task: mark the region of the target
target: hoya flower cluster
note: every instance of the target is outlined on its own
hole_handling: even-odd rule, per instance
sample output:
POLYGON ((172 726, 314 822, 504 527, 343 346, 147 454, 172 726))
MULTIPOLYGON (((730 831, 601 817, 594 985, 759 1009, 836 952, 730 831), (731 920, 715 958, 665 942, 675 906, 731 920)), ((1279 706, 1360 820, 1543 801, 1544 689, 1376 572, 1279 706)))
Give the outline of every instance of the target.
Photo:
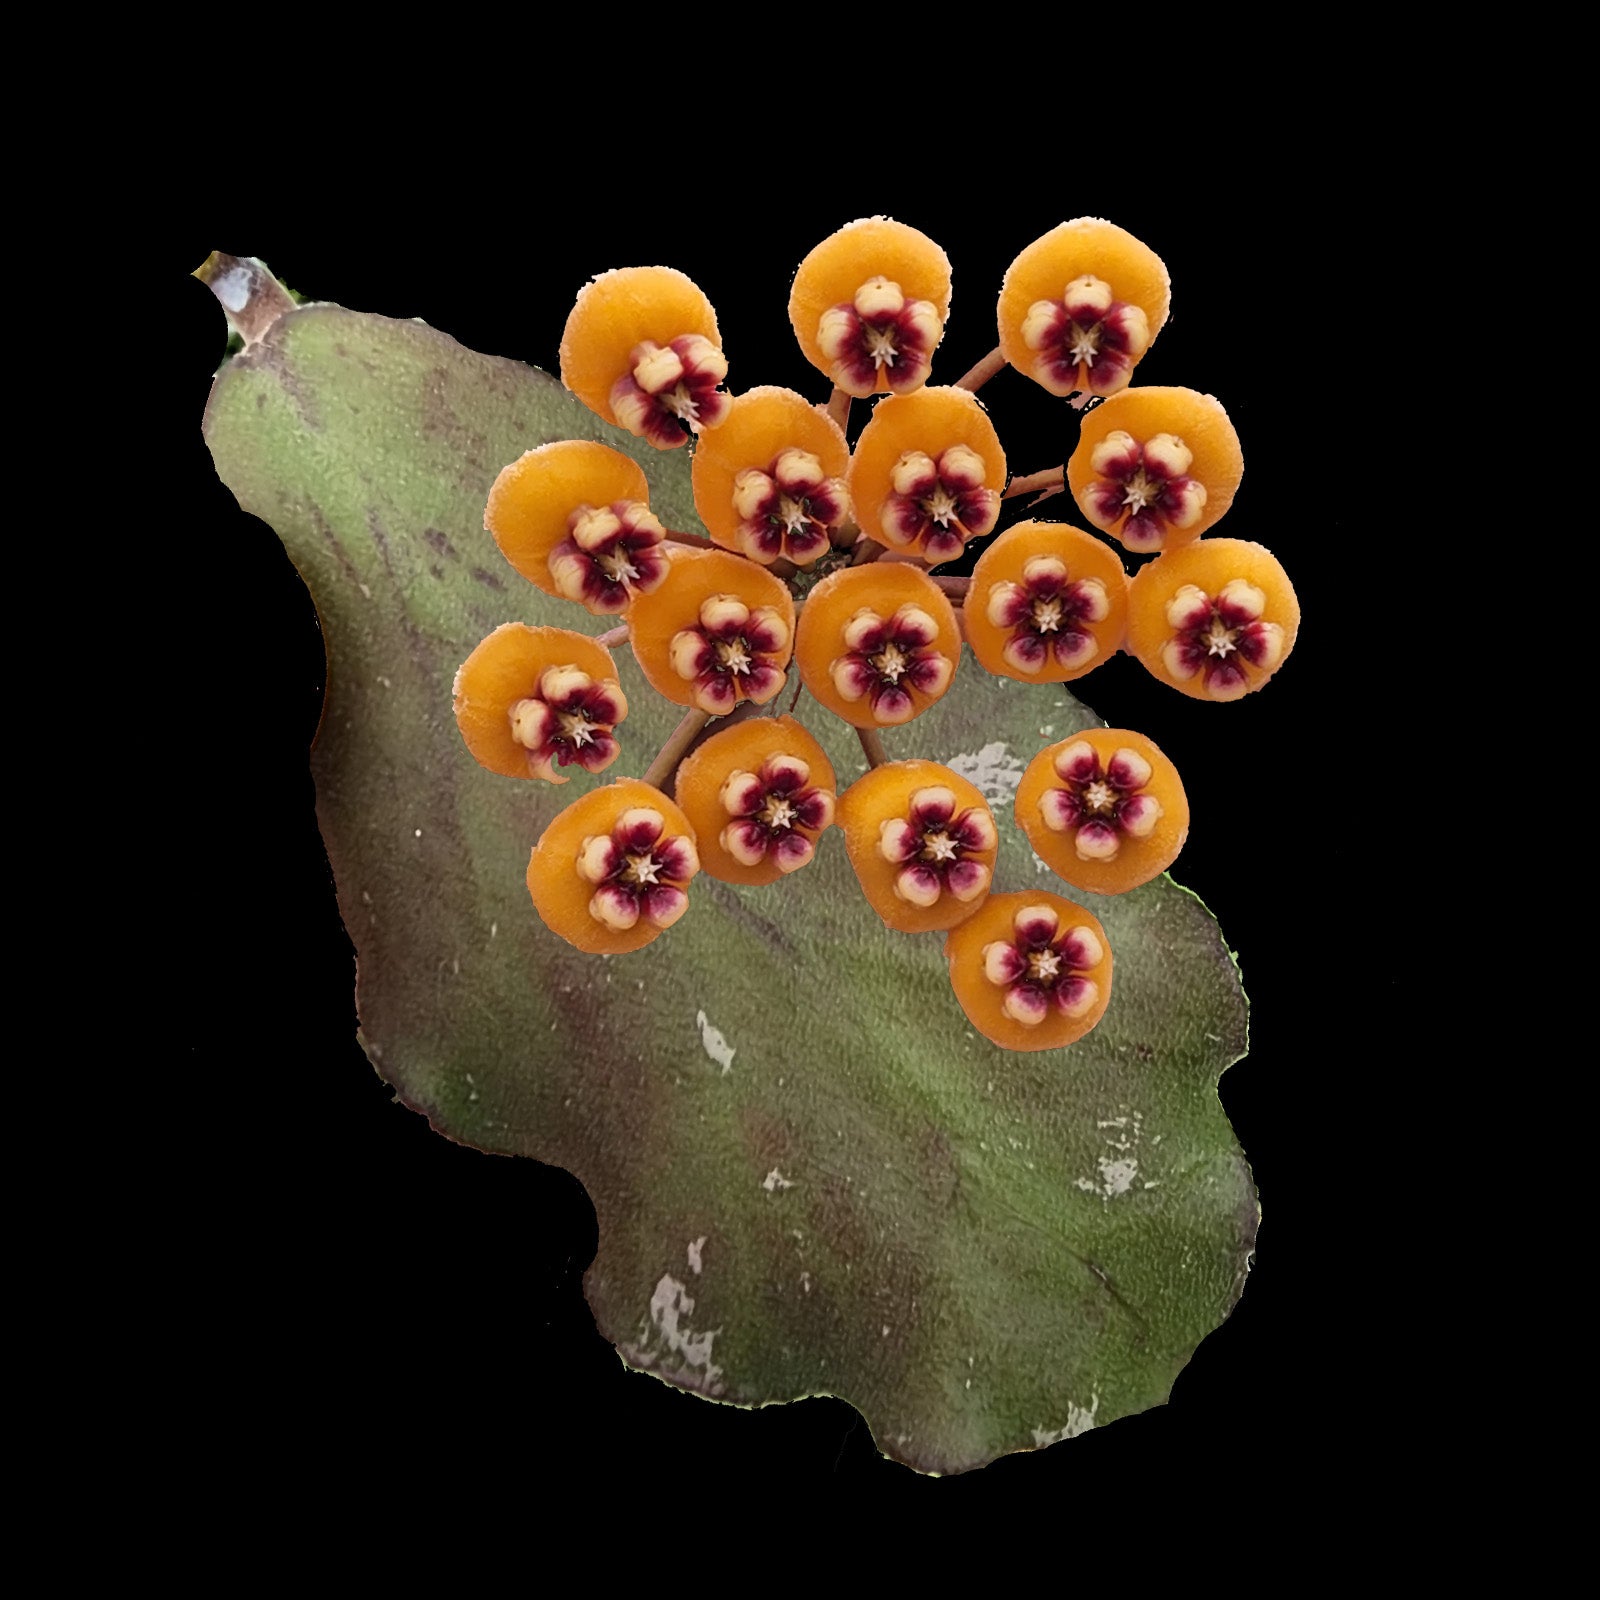
MULTIPOLYGON (((882 731, 906 729, 957 685, 964 650, 981 670, 1040 685, 1077 679, 1123 648, 1185 695, 1226 702, 1262 687, 1293 647, 1299 609, 1282 567, 1258 544, 1202 537, 1228 510, 1243 474, 1239 442, 1220 403, 1186 388, 1134 388, 1131 379, 1169 314, 1168 274, 1154 253, 1120 228, 1091 218, 1062 224, 1019 254, 1000 287, 997 354, 954 386, 931 381, 951 302, 951 264, 933 240, 893 220, 852 222, 815 248, 796 272, 788 312, 802 351, 831 386, 821 405, 776 385, 732 392, 718 321, 706 296, 681 272, 653 266, 603 272, 578 295, 561 342, 561 379, 595 413, 659 449, 691 448, 693 497, 705 531, 668 530, 650 508, 645 473, 623 454, 589 440, 544 444, 503 469, 489 498, 485 525, 522 576, 601 623, 587 631, 505 624, 481 643, 456 676, 456 714, 471 754, 496 773, 559 783, 608 768, 620 755, 628 710, 609 647, 627 643, 652 689, 686 708, 683 723, 643 777, 591 788, 554 820, 533 851, 527 879, 537 913, 568 942, 598 954, 636 950, 691 913, 695 875, 798 892, 823 834, 837 824, 865 898, 891 930, 944 933, 954 995, 975 1026, 1008 1049, 1069 1044, 1094 1026, 1110 1001, 1113 954, 1097 919, 1061 895, 996 891, 997 826, 985 796, 937 758, 886 759, 882 731), (1022 486, 1067 491, 1093 533, 1060 522, 1020 520, 994 538, 1011 481, 1003 446, 974 390, 1005 363, 1084 413, 1072 458, 1022 486), (765 712, 798 673, 806 719, 833 714, 856 728, 872 766, 842 793, 825 752, 800 717, 765 712), (929 571, 987 540, 970 579, 938 579, 929 571), (878 397, 852 448, 845 429, 852 400, 878 397), (1130 579, 1118 549, 1151 559, 1130 579)), ((1019 784, 1015 815, 1040 858, 1070 885, 1104 895, 1127 892, 1167 870, 1186 837, 1189 807, 1173 764, 1144 735, 1099 728, 1040 750, 1019 784)))

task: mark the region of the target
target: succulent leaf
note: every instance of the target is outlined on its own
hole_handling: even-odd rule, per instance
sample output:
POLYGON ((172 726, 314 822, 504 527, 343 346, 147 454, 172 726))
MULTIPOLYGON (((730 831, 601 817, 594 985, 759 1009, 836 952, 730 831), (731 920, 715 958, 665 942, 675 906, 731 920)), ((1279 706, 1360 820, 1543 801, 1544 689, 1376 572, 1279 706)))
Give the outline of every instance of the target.
MULTIPOLYGON (((217 378, 205 422, 218 471, 245 508, 274 525, 314 595, 329 647, 328 704, 311 760, 342 912, 357 948, 360 1037, 378 1072, 440 1131, 485 1150, 531 1156, 572 1170, 595 1203, 600 1246, 584 1285, 598 1325, 631 1365, 721 1400, 752 1405, 829 1392, 859 1407, 882 1451, 923 1471, 958 1471, 1160 1404, 1200 1340, 1226 1316, 1241 1292, 1259 1215, 1250 1174, 1216 1096, 1219 1075, 1245 1048, 1245 1003, 1233 961, 1204 905, 1165 877, 1113 900, 1084 895, 1117 954, 1115 1001, 1096 1032, 1067 1049, 1008 1055, 968 1029, 950 990, 941 937, 890 934, 856 889, 838 829, 825 833, 806 872, 767 888, 697 880, 690 911, 666 938, 626 957, 583 957, 546 930, 530 907, 523 878, 533 840, 577 792, 642 771, 681 713, 649 689, 626 647, 615 653, 630 711, 623 757, 600 779, 579 772, 567 791, 506 781, 470 759, 451 719, 451 679, 477 642, 506 620, 600 632, 602 622, 520 580, 482 526, 494 475, 528 448, 559 438, 597 438, 639 460, 666 525, 694 526, 686 452, 660 453, 603 422, 542 372, 466 350, 433 328, 321 304, 279 310, 217 378)), ((948 763, 990 798, 1000 836, 997 886, 1058 891, 1010 817, 1016 783, 1038 748, 1098 723, 1066 690, 972 672, 910 727, 889 732, 890 754, 948 763)), ((847 784, 865 765, 854 731, 803 695, 796 710, 847 784)))

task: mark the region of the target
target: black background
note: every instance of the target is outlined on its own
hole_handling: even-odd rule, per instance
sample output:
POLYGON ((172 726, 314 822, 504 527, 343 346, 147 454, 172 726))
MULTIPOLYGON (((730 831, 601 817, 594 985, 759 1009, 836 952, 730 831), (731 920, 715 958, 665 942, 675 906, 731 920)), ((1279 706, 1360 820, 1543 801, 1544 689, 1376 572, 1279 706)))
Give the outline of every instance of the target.
MULTIPOLYGON (((1376 1218, 1352 1222, 1335 1202, 1362 1116, 1333 1069, 1394 1000, 1395 971, 1350 961, 1362 813, 1343 792, 1357 735, 1346 708, 1373 665, 1340 634, 1350 592, 1350 493, 1339 477, 1345 377, 1340 288, 1320 247, 1319 219, 1342 203, 1337 178, 1310 173, 1292 202, 1269 191, 1185 200, 1161 175, 1074 187, 1054 165, 976 198, 959 177, 914 188, 804 170, 733 199, 694 171, 646 185, 599 163, 582 172, 375 192, 332 180, 320 200, 194 194, 160 244, 159 313, 171 335, 181 489, 172 525, 197 629, 225 595, 234 650, 216 755, 193 761, 184 797, 187 915, 202 929, 228 904, 226 932, 194 938, 190 1057, 210 1099, 180 1158, 205 1173, 206 1205, 176 1228, 210 1309, 198 1327, 214 1358, 218 1425, 300 1440, 328 1468, 427 1438, 452 1462, 494 1443, 530 1475, 553 1471, 598 1493, 633 1494, 665 1463, 709 1489, 755 1479, 778 1491, 842 1481, 876 1501, 954 1492, 965 1506, 1080 1491, 1137 1472, 1220 1470, 1262 1485, 1325 1459, 1369 1335, 1360 1281, 1383 1240, 1376 1218), (578 1182, 560 1170, 458 1148, 394 1101, 356 1045, 351 960, 315 822, 306 754, 321 704, 323 652, 311 601, 272 530, 241 512, 212 472, 198 424, 226 331, 211 294, 186 276, 212 248, 259 256, 306 297, 431 323, 470 347, 554 368, 563 318, 580 283, 605 267, 660 261, 688 271, 717 306, 736 390, 769 381, 824 398, 827 383, 800 358, 784 313, 792 267, 829 230, 877 210, 936 237, 955 263, 954 305, 934 381, 951 382, 992 347, 998 282, 1016 251, 1066 216, 1108 215, 1153 245, 1172 272, 1174 313, 1136 377, 1218 394, 1244 441, 1245 484, 1219 534, 1270 546, 1296 582, 1306 620, 1295 653, 1264 692, 1224 707, 1182 698, 1121 656, 1075 687, 1108 723, 1147 731, 1178 764, 1193 806, 1192 835, 1174 873, 1216 912, 1252 999, 1252 1051, 1223 1078, 1222 1099, 1253 1168, 1264 1207, 1255 1267, 1238 1310, 1194 1357, 1166 1407, 938 1486, 880 1458, 852 1408, 824 1398, 752 1413, 708 1404, 626 1370, 594 1329, 580 1286, 595 1247, 594 1215, 578 1182), (231 771, 225 805, 205 798, 206 760, 231 771)), ((1067 406, 1007 369, 982 391, 1017 474, 1061 463, 1076 432, 1067 406)), ((1080 519, 1063 499, 1039 513, 1080 519)))

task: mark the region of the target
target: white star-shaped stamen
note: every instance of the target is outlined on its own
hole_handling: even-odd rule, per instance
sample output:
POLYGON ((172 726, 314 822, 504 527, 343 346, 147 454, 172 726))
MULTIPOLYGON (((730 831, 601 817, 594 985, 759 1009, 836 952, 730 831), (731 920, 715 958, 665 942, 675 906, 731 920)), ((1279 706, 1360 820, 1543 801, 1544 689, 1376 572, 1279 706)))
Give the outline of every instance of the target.
POLYGON ((1151 482, 1142 468, 1136 470, 1124 489, 1124 504, 1130 508, 1133 514, 1137 514, 1158 498, 1160 492, 1159 487, 1151 482))
POLYGON ((560 717, 563 735, 575 745, 581 747, 594 740, 594 731, 598 724, 591 722, 581 713, 562 713, 560 717))
POLYGON ((798 531, 809 519, 806 504, 803 500, 796 500, 786 496, 781 496, 779 502, 778 517, 785 525, 785 532, 792 533, 798 531))
POLYGON ((630 856, 627 863, 626 876, 639 885, 655 885, 658 881, 659 865, 652 854, 630 856))
POLYGON ((893 367, 897 358, 897 349, 893 329, 867 329, 866 348, 868 357, 877 364, 893 367))
POLYGON ((751 658, 742 639, 729 642, 717 644, 719 658, 726 669, 735 674, 743 674, 749 672, 751 664, 751 658))
POLYGON ((1110 810, 1115 802, 1115 794, 1109 785, 1101 781, 1095 781, 1088 786, 1083 795, 1085 806, 1096 812, 1104 812, 1110 810))
POLYGON ((908 663, 904 655, 896 645, 891 643, 874 659, 874 664, 880 673, 892 683, 897 682, 898 678, 906 671, 908 663))
POLYGON ((942 486, 921 502, 923 511, 942 527, 947 525, 954 519, 957 508, 957 499, 942 486))
POLYGON ((692 396, 684 385, 680 384, 669 393, 665 393, 656 397, 664 408, 693 428, 698 426, 698 403, 692 396))

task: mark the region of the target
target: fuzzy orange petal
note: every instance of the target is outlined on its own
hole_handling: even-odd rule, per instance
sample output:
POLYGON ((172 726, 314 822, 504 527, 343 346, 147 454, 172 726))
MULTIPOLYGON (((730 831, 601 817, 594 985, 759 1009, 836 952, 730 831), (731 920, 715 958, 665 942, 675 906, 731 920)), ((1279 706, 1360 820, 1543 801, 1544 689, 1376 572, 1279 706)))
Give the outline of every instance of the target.
POLYGON ((648 503, 648 484, 642 468, 628 456, 594 441, 569 440, 552 442, 528 452, 500 472, 491 488, 484 523, 507 560, 520 574, 549 595, 561 596, 549 571, 549 555, 568 535, 568 517, 580 505, 602 507, 620 500, 648 503))
POLYGON ((566 323, 560 348, 560 381, 608 423, 618 422, 609 401, 613 385, 632 370, 629 355, 636 346, 648 340, 664 346, 680 336, 698 334, 720 347, 721 343, 715 313, 706 295, 682 272, 666 267, 619 268, 599 275, 581 290, 566 323))
MULTIPOLYGON (((952 267, 943 249, 922 232, 886 217, 872 217, 849 223, 816 246, 799 265, 790 295, 789 316, 804 357, 823 374, 831 374, 833 363, 822 351, 817 337, 822 314, 835 306, 852 301, 860 286, 879 275, 897 283, 908 301, 925 300, 934 304, 942 327, 948 319, 951 297, 952 267)), ((879 391, 887 390, 887 383, 879 382, 879 391)))

